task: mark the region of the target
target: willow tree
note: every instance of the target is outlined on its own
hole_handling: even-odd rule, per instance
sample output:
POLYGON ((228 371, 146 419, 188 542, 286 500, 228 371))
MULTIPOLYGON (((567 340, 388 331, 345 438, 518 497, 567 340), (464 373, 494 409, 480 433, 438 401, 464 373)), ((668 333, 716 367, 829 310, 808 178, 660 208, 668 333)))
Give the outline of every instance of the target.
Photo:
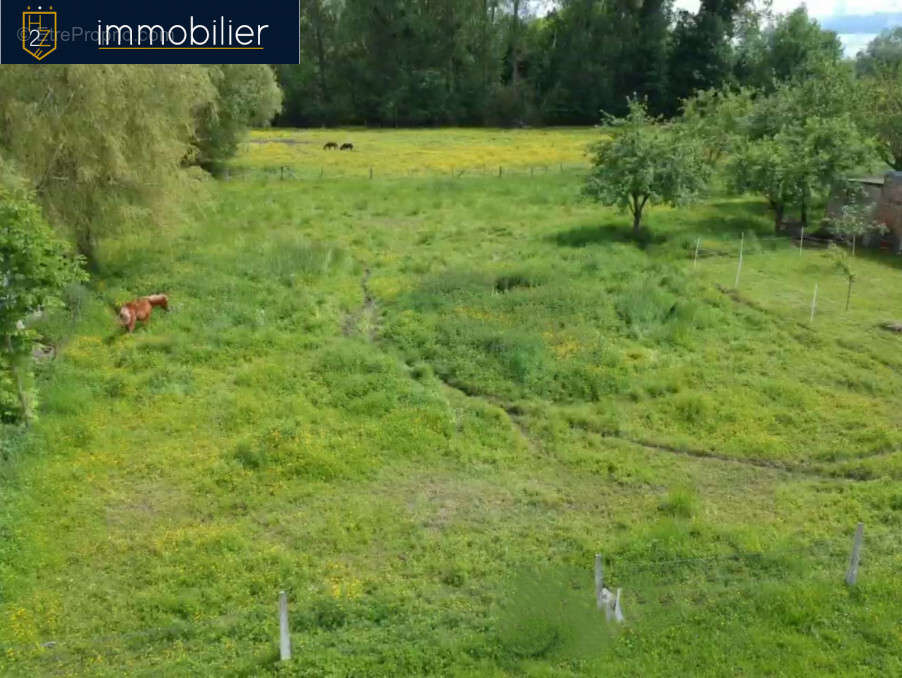
POLYGON ((29 180, 49 222, 69 234, 91 268, 97 268, 97 245, 100 238, 122 228, 146 226, 161 222, 170 213, 188 176, 180 169, 186 157, 192 156, 198 116, 215 101, 216 91, 207 72, 201 66, 81 65, 49 65, 39 68, 9 65, 0 70, 0 150, 15 162, 29 180))
POLYGON ((269 124, 282 107, 282 94, 271 66, 263 64, 225 64, 206 67, 208 76, 216 89, 216 96, 213 102, 202 111, 200 115, 196 141, 199 164, 208 170, 217 171, 222 168, 223 163, 236 153, 239 142, 249 127, 262 127, 269 124))

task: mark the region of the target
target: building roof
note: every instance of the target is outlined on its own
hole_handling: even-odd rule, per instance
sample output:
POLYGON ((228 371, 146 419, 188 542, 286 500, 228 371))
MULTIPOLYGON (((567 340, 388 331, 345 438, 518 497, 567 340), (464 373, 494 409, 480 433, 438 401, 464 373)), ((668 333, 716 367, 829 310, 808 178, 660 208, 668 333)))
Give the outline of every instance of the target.
POLYGON ((885 182, 885 178, 882 176, 877 177, 873 176, 871 177, 862 177, 850 178, 849 181, 859 183, 870 185, 879 186, 883 186, 885 182))

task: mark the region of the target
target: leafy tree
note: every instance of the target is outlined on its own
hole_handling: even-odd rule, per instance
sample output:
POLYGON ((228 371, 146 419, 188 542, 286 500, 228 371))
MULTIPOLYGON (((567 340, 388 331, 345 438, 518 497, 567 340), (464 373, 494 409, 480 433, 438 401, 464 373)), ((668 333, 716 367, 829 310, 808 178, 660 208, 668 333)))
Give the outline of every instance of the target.
POLYGON ((188 177, 179 170, 185 158, 191 155, 198 115, 211 106, 217 94, 205 69, 199 66, 71 65, 47 65, 37 70, 28 66, 7 66, 0 70, 0 149, 16 162, 35 189, 36 197, 49 221, 69 233, 92 269, 97 267, 97 240, 118 229, 160 223, 171 211, 188 177))
POLYGON ((606 117, 610 136, 593 146, 593 165, 584 188, 586 194, 601 203, 629 210, 633 218, 633 235, 639 236, 644 208, 649 204, 682 205, 696 198, 705 187, 709 178, 709 166, 704 162, 699 144, 693 137, 678 126, 665 124, 649 115, 645 104, 638 100, 630 100, 625 118, 606 117))
POLYGON ((799 201, 799 191, 789 174, 788 167, 792 164, 791 149, 781 144, 774 138, 762 138, 744 143, 731 158, 729 166, 731 186, 740 193, 751 192, 763 195, 774 215, 776 232, 781 229, 787 206, 799 201))
POLYGON ((624 60, 630 67, 620 69, 618 98, 622 101, 625 96, 645 98, 653 111, 661 114, 667 109, 668 83, 668 64, 667 60, 668 40, 668 27, 670 23, 670 3, 666 0, 644 0, 633 4, 635 15, 635 25, 631 35, 627 36, 624 51, 624 60))
POLYGON ((856 67, 860 75, 872 76, 884 71, 902 68, 902 26, 891 29, 887 29, 881 33, 869 43, 864 51, 859 52, 856 58, 856 67))
POLYGON ((235 154, 240 139, 249 127, 267 126, 282 106, 282 94, 270 66, 255 64, 227 64, 207 67, 208 76, 216 88, 216 98, 200 115, 196 141, 198 163, 206 169, 219 170, 224 162, 235 154))
POLYGON ((4 165, 0 169, 0 261, 0 362, 8 379, 0 379, 0 421, 29 420, 33 412, 34 393, 27 387, 31 376, 30 353, 34 335, 24 322, 29 316, 59 302, 59 294, 68 283, 84 279, 79 259, 69 255, 69 246, 54 234, 41 215, 40 210, 19 182, 10 179, 10 169, 4 165))
POLYGON ((736 15, 748 4, 746 0, 702 0, 697 13, 680 12, 673 30, 670 60, 670 85, 671 103, 675 104, 701 90, 721 87, 729 82, 733 69, 733 47, 731 40, 734 34, 734 23, 736 15))
POLYGON ((863 78, 860 83, 861 121, 862 127, 874 135, 878 143, 878 150, 882 159, 895 170, 902 171, 902 64, 894 66, 882 66, 871 75, 863 78))
POLYGON ((707 162, 713 165, 720 163, 731 151, 735 150, 747 125, 748 119, 753 106, 754 92, 748 89, 734 91, 710 89, 701 91, 684 102, 682 119, 682 123, 701 143, 707 162))
POLYGON ((626 97, 634 91, 634 87, 620 93, 621 83, 627 79, 619 74, 631 65, 625 54, 626 45, 625 36, 633 31, 634 17, 631 11, 619 11, 615 4, 594 0, 563 0, 560 8, 547 15, 540 38, 540 45, 544 58, 537 71, 535 81, 540 106, 546 121, 555 123, 578 124, 597 121, 599 110, 605 110, 619 113, 625 110, 626 97))
POLYGON ((842 110, 842 96, 830 97, 830 82, 820 83, 823 92, 820 98, 812 91, 820 86, 817 80, 803 83, 788 83, 779 86, 771 96, 758 95, 744 125, 738 130, 739 144, 729 161, 729 174, 735 190, 762 194, 774 212, 776 230, 780 229, 787 207, 799 207, 801 224, 807 227, 810 207, 815 195, 828 193, 845 175, 871 159, 873 152, 872 145, 856 124, 853 114, 842 110))
POLYGON ((763 28, 751 21, 745 25, 740 44, 736 48, 742 59, 736 70, 740 74, 740 84, 770 91, 775 83, 797 80, 812 76, 811 69, 825 63, 834 65, 843 61, 842 45, 835 32, 822 29, 815 19, 809 18, 806 7, 802 6, 790 13, 777 17, 773 23, 763 28))

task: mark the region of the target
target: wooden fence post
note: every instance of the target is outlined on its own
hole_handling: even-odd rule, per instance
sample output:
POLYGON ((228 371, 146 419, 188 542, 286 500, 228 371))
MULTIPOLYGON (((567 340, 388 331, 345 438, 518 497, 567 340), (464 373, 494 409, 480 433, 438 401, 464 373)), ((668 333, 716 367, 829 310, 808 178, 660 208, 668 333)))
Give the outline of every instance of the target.
POLYGON ((697 266, 697 262, 700 244, 700 238, 698 238, 696 244, 694 255, 694 259, 693 266, 695 269, 697 266))
POLYGON ((864 527, 862 522, 859 522, 854 536, 853 547, 848 568, 845 579, 846 584, 853 587, 857 581, 859 563, 863 537, 863 531, 864 527))
POLYGON ((281 661, 286 661, 291 659, 291 644, 288 620, 287 597, 284 590, 279 593, 279 611, 280 633, 280 657, 281 661))
POLYGON ((800 236, 800 246, 799 253, 801 257, 801 255, 803 250, 804 242, 804 226, 801 227, 800 236))

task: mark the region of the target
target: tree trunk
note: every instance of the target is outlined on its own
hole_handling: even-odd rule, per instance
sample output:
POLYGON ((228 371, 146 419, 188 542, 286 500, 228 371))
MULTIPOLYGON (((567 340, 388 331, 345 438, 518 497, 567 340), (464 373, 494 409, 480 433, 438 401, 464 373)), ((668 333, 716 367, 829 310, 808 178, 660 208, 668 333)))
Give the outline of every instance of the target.
POLYGON ((511 82, 514 89, 516 90, 518 83, 518 64, 519 16, 521 0, 513 0, 513 4, 512 13, 513 11, 511 34, 511 82))
POLYGON ((329 97, 325 73, 325 53, 323 40, 322 13, 322 8, 320 4, 320 0, 314 0, 311 6, 314 13, 315 37, 319 76, 319 83, 323 102, 329 102, 329 97))
POLYGON ((97 256, 95 240, 89 226, 81 230, 76 234, 76 246, 78 251, 85 259, 85 265, 87 270, 91 272, 98 272, 99 266, 97 256))
POLYGON ((781 229, 785 209, 783 204, 779 203, 771 202, 771 207, 774 211, 774 215, 775 233, 779 233, 781 229))
POLYGON ((643 196, 640 201, 640 196, 636 195, 631 195, 632 200, 631 211, 633 215, 633 224, 632 233, 634 238, 638 238, 641 230, 641 219, 644 206, 647 200, 647 196, 643 196))

